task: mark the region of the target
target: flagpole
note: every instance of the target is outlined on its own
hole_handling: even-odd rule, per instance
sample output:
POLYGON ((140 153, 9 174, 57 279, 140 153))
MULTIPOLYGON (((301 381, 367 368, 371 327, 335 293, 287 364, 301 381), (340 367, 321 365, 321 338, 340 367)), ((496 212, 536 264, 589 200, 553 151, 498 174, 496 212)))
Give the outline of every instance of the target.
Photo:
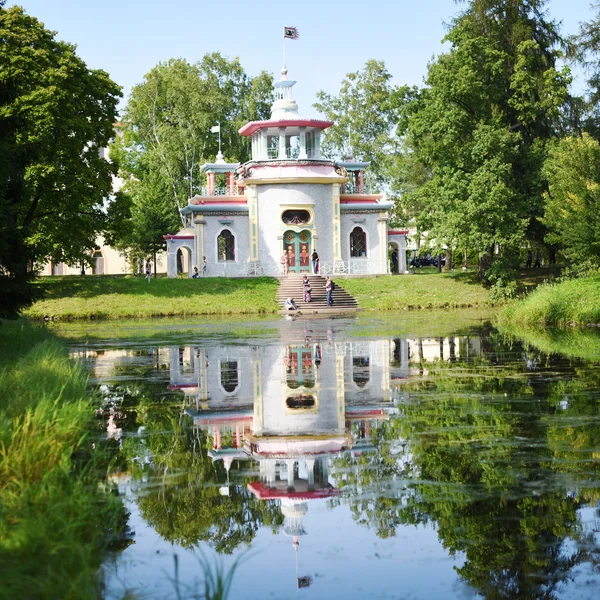
POLYGON ((219 138, 218 137, 219 144, 219 154, 221 154, 221 135, 220 122, 218 122, 219 126, 219 132, 218 130, 219 138))
POLYGON ((285 56, 285 24, 283 27, 284 31, 283 42, 282 40, 283 58, 283 65, 285 68, 285 61, 286 63, 285 56))

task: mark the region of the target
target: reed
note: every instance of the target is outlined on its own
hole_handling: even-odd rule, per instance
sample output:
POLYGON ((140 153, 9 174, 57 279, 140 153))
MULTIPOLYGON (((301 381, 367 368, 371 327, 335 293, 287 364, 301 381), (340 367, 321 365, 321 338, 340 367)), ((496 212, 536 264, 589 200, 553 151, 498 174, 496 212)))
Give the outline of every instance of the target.
POLYGON ((0 598, 77 599, 97 597, 98 567, 122 517, 122 508, 118 499, 102 492, 97 485, 107 458, 100 450, 94 452, 91 425, 95 400, 87 388, 87 378, 81 366, 70 360, 65 346, 43 328, 21 320, 16 322, 0 322, 0 582, 0 598))
POLYGON ((498 324, 537 326, 553 325, 558 327, 600 324, 600 275, 577 279, 567 280, 561 283, 541 285, 525 298, 512 302, 503 308, 497 315, 498 324))

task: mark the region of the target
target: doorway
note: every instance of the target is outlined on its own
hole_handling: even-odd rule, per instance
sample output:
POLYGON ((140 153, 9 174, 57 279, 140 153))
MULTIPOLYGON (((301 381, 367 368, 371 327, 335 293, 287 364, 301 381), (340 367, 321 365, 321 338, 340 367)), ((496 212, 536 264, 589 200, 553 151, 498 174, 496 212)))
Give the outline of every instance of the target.
POLYGON ((296 232, 288 230, 284 235, 284 249, 288 255, 288 267, 290 273, 310 273, 311 235, 310 231, 306 230, 296 232))

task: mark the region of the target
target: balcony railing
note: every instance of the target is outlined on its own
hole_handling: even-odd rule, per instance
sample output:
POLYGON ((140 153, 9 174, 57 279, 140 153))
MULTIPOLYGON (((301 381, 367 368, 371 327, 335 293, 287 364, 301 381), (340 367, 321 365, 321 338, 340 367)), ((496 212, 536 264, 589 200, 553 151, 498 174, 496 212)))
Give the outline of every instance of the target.
POLYGON ((341 186, 341 194, 375 194, 379 192, 372 187, 372 186, 365 184, 361 190, 361 186, 350 183, 346 183, 341 186))
POLYGON ((202 196, 231 196, 240 195, 242 192, 241 188, 238 188, 237 183, 232 186, 215 186, 211 194, 206 186, 202 188, 202 196))
POLYGON ((325 275, 339 275, 343 274, 356 275, 369 275, 375 273, 375 268, 373 263, 370 259, 364 258, 360 258, 356 259, 351 259, 348 261, 338 260, 331 262, 323 262, 320 266, 320 274, 325 275))

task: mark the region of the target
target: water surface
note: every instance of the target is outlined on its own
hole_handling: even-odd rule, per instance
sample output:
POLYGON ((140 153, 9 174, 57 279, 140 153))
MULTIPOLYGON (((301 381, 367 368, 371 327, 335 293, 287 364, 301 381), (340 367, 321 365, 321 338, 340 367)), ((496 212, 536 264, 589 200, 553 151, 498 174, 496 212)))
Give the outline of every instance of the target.
POLYGON ((105 562, 105 597, 118 600, 133 591, 139 598, 193 598, 201 591, 204 560, 229 572, 236 561, 231 598, 558 598, 596 598, 600 596, 600 479, 600 341, 592 336, 586 343, 586 359, 535 346, 497 332, 482 318, 390 317, 362 315, 355 319, 226 321, 144 322, 113 338, 76 332, 71 353, 85 361, 104 401, 98 416, 99 439, 112 446, 115 456, 111 477, 129 512, 130 544, 105 562))

